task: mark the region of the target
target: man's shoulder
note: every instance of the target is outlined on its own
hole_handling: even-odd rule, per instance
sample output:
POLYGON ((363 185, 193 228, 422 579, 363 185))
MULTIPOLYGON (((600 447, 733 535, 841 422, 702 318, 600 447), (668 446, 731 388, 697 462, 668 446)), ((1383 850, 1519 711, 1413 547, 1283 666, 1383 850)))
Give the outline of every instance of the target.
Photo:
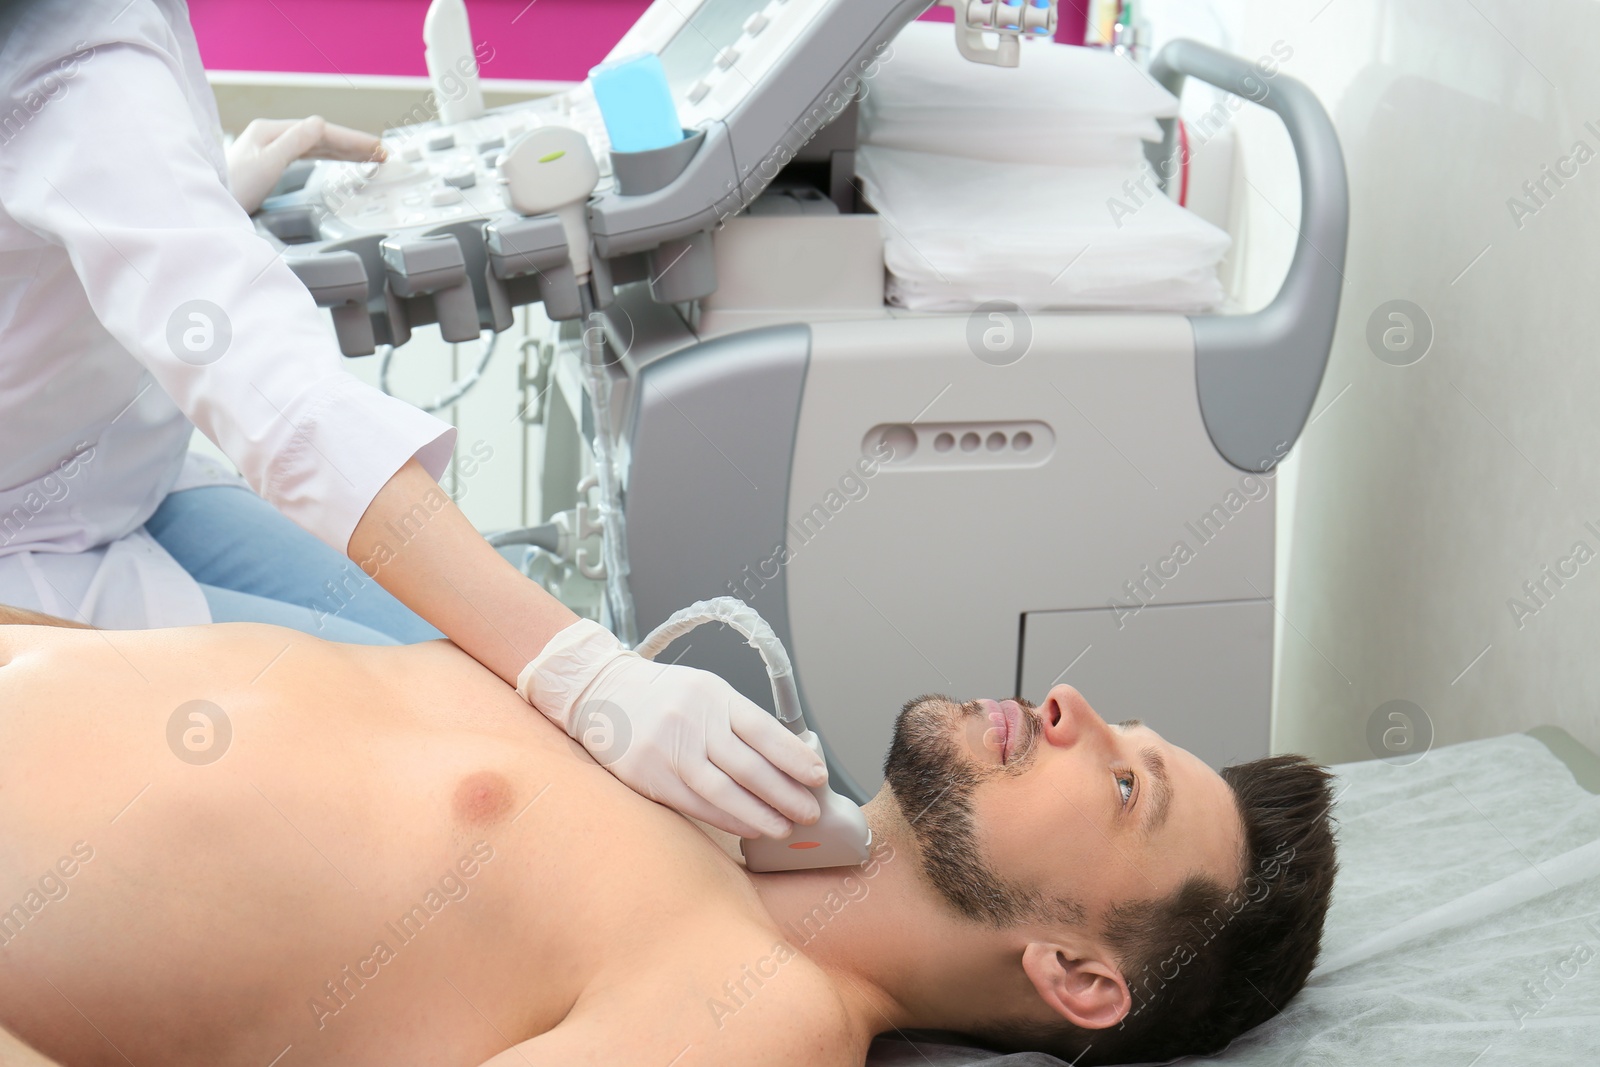
POLYGON ((773 938, 755 947, 706 999, 707 1042, 716 1052, 708 1061, 782 1065, 802 1063, 819 1067, 860 1067, 865 1055, 865 1042, 853 1033, 851 1020, 835 979, 784 939, 773 938))
POLYGON ((653 1057, 680 1067, 734 1063, 756 1067, 791 1067, 796 1063, 826 1067, 861 1067, 870 1038, 857 1034, 833 978, 776 933, 732 937, 725 930, 708 945, 683 946, 683 955, 669 965, 652 951, 628 980, 586 992, 561 1026, 536 1042, 580 1041, 597 1054, 596 1062, 649 1062, 653 1057))

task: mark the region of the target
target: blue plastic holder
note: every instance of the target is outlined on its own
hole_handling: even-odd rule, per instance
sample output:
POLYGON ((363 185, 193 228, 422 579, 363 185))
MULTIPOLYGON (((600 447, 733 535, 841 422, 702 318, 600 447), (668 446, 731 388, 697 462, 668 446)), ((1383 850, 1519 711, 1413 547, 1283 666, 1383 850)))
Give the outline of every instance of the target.
POLYGON ((682 140, 684 134, 661 61, 656 54, 645 54, 602 64, 590 71, 589 79, 614 152, 638 152, 664 148, 682 140))

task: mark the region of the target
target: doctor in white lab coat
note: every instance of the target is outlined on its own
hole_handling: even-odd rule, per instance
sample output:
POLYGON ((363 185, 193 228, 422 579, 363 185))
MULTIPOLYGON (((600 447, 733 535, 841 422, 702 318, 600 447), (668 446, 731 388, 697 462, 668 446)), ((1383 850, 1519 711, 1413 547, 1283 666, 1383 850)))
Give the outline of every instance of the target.
POLYGON ((804 783, 820 778, 821 762, 770 716, 708 672, 647 663, 594 623, 579 619, 490 548, 436 483, 454 444, 454 429, 350 376, 312 298, 247 218, 288 161, 304 151, 361 157, 375 146, 355 133, 318 125, 259 127, 225 156, 217 113, 182 0, 12 0, 0 5, 0 601, 118 629, 249 619, 282 623, 341 640, 417 640, 442 631, 585 745, 607 733, 581 729, 584 710, 600 703, 629 719, 627 751, 602 753, 609 769, 640 792, 736 834, 782 834, 817 810, 804 783), (196 426, 234 462, 246 484, 187 453, 196 426), (317 604, 299 599, 335 580, 340 591, 317 604))

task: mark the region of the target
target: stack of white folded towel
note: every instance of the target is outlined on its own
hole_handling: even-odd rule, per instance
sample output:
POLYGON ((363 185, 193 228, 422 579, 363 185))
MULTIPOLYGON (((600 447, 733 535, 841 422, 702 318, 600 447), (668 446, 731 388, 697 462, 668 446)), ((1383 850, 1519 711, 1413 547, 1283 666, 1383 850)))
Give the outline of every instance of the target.
POLYGON ((917 22, 901 33, 866 86, 860 114, 856 169, 866 198, 883 219, 889 302, 915 310, 965 310, 989 300, 1008 300, 1028 309, 1106 309, 1190 312, 1214 308, 1224 296, 1215 269, 1229 248, 1229 236, 1160 193, 1144 160, 1143 143, 1160 137, 1157 119, 1177 114, 1177 100, 1128 61, 1100 50, 1031 42, 1023 47, 1019 68, 1001 68, 968 62, 958 54, 949 24, 917 22))

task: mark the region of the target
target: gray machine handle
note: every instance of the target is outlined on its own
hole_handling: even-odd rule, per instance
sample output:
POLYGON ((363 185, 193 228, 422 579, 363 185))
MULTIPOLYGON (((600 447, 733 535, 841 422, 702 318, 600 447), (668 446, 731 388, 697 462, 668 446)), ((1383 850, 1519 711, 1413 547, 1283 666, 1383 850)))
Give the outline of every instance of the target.
MULTIPOLYGON (((1301 190, 1301 222, 1295 250, 1283 284, 1269 305, 1249 315, 1192 315, 1199 401, 1207 430, 1220 454, 1237 468, 1260 472, 1275 466, 1299 436, 1318 390, 1331 346, 1343 281, 1348 221, 1348 190, 1344 162, 1335 129, 1321 103, 1303 83, 1280 73, 1269 77, 1247 60, 1189 40, 1175 40, 1163 47, 1151 64, 1150 75, 1177 96, 1190 76, 1274 111, 1285 125, 1297 158, 1301 190)), ((1176 119, 1162 120, 1163 141, 1146 149, 1164 187, 1172 166, 1176 119)))

